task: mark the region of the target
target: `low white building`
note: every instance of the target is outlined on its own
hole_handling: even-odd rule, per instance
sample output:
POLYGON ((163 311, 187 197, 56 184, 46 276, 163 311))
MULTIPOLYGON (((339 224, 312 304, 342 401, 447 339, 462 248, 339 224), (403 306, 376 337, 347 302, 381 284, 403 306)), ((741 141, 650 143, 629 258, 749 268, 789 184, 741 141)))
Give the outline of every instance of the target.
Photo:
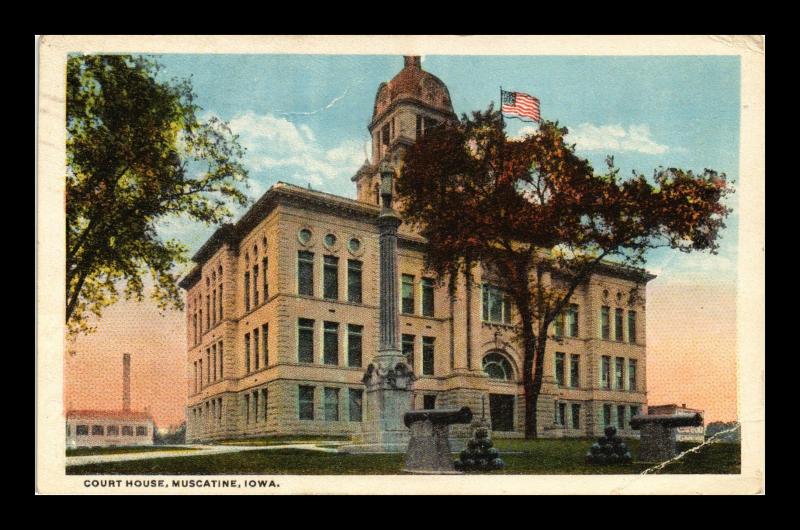
MULTIPOLYGON (((676 441, 681 442, 695 442, 702 443, 705 439, 705 421, 702 425, 694 427, 680 427, 676 428, 676 441)), ((648 406, 648 414, 653 414, 657 415, 666 414, 693 414, 698 413, 704 416, 704 411, 697 409, 687 408, 685 403, 680 406, 676 404, 648 406)))
POLYGON ((143 412, 126 410, 118 411, 76 410, 67 412, 66 421, 66 438, 67 448, 88 447, 133 446, 153 445, 154 431, 155 426, 152 418, 148 412, 143 412))

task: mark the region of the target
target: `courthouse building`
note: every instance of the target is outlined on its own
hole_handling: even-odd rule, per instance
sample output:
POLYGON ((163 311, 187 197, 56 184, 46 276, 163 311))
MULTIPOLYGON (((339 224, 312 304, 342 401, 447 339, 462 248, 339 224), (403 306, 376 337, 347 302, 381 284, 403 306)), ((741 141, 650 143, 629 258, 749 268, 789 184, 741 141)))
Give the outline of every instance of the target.
MULTIPOLYGON (((348 435, 359 431, 364 415, 364 371, 378 347, 379 263, 378 229, 380 161, 399 162, 408 146, 439 122, 456 119, 447 87, 437 77, 423 70, 418 57, 405 57, 405 67, 390 81, 379 86, 369 127, 373 140, 372 162, 366 162, 353 177, 356 200, 279 182, 270 188, 237 223, 221 226, 193 257, 196 267, 180 282, 187 295, 188 390, 187 437, 191 442, 267 435, 308 434, 348 435)), ((415 409, 469 405, 475 413, 489 416, 495 436, 523 436, 525 416, 522 379, 522 351, 511 326, 516 320, 515 309, 490 273, 477 266, 471 288, 460 277, 454 297, 423 268, 427 241, 402 224, 398 241, 401 343, 417 377, 413 395, 415 409)), ((560 340, 550 340, 544 364, 544 381, 537 411, 539 435, 552 437, 598 435, 606 425, 616 425, 624 436, 635 436, 628 423, 646 404, 645 337, 645 285, 653 276, 641 271, 607 264, 575 292, 569 309, 552 331, 560 340)))

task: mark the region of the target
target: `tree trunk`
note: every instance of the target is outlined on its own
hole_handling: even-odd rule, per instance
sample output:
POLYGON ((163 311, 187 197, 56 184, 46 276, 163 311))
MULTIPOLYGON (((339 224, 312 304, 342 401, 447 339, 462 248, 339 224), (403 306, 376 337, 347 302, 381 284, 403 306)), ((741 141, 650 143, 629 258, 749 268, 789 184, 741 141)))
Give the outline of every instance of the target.
POLYGON ((537 437, 537 417, 536 413, 538 400, 538 391, 541 387, 541 380, 537 388, 535 383, 537 370, 535 370, 536 360, 536 339, 533 332, 533 320, 530 311, 525 308, 526 310, 521 311, 524 359, 523 364, 523 382, 525 409, 525 438, 531 439, 537 437))

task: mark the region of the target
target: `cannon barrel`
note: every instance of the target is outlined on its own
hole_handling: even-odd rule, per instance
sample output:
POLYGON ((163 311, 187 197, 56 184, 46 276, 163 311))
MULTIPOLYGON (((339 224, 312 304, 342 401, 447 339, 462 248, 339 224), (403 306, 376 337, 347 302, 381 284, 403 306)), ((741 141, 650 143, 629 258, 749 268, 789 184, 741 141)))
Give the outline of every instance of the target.
POLYGON ((473 415, 470 408, 465 406, 459 409, 429 409, 409 411, 404 416, 404 422, 407 427, 410 427, 412 423, 428 420, 435 424, 454 424, 458 423, 465 424, 471 422, 473 415))
POLYGON ((688 414, 684 413, 682 414, 644 415, 639 415, 635 416, 630 420, 630 424, 633 429, 640 429, 642 425, 653 423, 670 428, 676 427, 699 426, 703 424, 703 418, 700 413, 688 414))

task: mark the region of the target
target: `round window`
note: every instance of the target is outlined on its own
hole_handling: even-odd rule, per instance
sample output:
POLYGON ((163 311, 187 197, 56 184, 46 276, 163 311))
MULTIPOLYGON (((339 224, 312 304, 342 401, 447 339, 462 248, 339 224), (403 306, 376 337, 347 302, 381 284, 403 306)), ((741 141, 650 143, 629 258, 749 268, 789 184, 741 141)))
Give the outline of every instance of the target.
POLYGON ((324 241, 326 246, 330 248, 334 246, 337 240, 334 234, 327 234, 325 237, 324 241))
POLYGON ((306 244, 311 240, 312 234, 310 230, 304 228, 299 231, 298 236, 299 239, 301 243, 306 244))
POLYGON ((349 242, 348 246, 350 251, 354 253, 359 251, 361 245, 360 241, 356 238, 352 238, 349 242))

